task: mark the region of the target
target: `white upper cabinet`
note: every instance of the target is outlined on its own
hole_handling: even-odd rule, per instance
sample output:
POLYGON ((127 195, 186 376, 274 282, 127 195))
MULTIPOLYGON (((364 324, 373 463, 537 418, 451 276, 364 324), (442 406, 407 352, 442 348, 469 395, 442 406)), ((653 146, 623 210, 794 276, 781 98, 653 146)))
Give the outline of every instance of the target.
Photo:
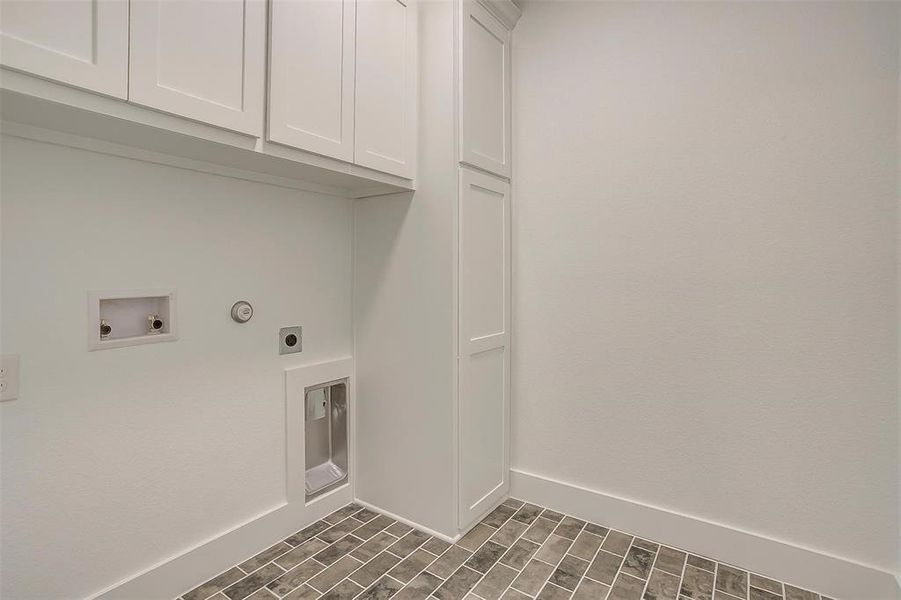
MULTIPOLYGON (((32 77, 8 72, 0 86, 29 95, 57 100, 60 83, 128 101, 120 103, 76 91, 78 108, 100 115, 115 115, 128 121, 256 152, 273 160, 266 165, 253 158, 248 165, 282 172, 287 160, 345 174, 355 189, 359 179, 382 182, 408 190, 415 173, 417 138, 417 0, 0 0, 0 66, 54 82, 35 82, 32 77)), ((210 155, 221 158, 221 149, 210 147, 210 155)))
POLYGON ((358 0, 356 10, 356 89, 354 163, 406 178, 413 178, 415 169, 416 139, 417 82, 416 71, 417 23, 415 0, 358 0))
POLYGON ((356 4, 354 0, 273 0, 271 4, 270 27, 270 80, 268 137, 271 141, 346 161, 352 162, 354 150, 354 71, 355 15, 356 4))
POLYGON ((266 7, 263 0, 131 0, 129 100, 156 109, 239 132, 258 136, 262 135, 266 23, 266 7))
POLYGON ((465 0, 463 4, 461 29, 462 59, 460 122, 460 161, 504 177, 511 177, 511 147, 510 56, 511 32, 482 5, 472 0, 465 0))
POLYGON ((0 60, 3 66, 27 72, 45 78, 119 98, 125 98, 127 93, 128 67, 128 2, 123 0, 4 0, 0 4, 0 60))

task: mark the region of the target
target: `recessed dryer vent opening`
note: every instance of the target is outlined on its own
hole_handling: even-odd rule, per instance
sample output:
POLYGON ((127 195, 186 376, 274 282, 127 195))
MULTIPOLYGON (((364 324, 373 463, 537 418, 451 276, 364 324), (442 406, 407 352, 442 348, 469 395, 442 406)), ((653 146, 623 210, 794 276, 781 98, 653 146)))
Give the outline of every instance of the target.
POLYGON ((304 400, 305 424, 305 487, 306 501, 314 498, 332 489, 346 480, 348 471, 348 430, 347 407, 347 380, 342 380, 306 388, 304 400))

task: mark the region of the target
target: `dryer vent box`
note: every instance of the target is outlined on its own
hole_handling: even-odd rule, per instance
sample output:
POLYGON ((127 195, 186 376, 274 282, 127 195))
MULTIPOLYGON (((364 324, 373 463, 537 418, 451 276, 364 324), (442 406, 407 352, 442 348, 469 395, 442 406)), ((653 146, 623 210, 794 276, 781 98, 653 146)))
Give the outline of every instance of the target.
POLYGON ((346 480, 348 471, 348 429, 347 406, 347 382, 343 380, 306 388, 305 393, 305 487, 306 499, 309 500, 332 489, 346 480))

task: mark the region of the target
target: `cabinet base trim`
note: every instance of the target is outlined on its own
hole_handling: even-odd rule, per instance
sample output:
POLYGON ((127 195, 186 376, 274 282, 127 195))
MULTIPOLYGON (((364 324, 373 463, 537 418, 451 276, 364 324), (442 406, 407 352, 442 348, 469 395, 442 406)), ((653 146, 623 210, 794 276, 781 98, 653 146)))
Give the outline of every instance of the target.
POLYGON ((378 512, 407 525, 420 530, 432 536, 453 544, 461 538, 461 534, 452 537, 441 533, 420 524, 416 522, 393 513, 373 504, 357 498, 353 501, 365 508, 378 512))

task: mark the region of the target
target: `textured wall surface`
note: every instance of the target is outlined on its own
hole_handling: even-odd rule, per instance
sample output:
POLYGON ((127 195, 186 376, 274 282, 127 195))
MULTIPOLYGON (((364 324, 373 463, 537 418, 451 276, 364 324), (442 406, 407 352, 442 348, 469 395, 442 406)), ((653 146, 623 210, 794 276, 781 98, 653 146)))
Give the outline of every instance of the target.
POLYGON ((515 198, 514 225, 514 354, 513 467, 703 518, 890 570, 898 567, 897 246, 898 187, 899 19, 897 3, 534 3, 527 3, 514 37, 515 198))
POLYGON ((2 148, 2 352, 21 354, 20 399, 2 404, 2 596, 39 599, 84 597, 250 519, 285 501, 284 367, 351 354, 352 201, 5 137, 2 148), (88 353, 86 338, 86 292, 97 289, 136 289, 177 287, 179 341, 88 353), (295 324, 304 325, 304 353, 282 358, 277 353, 277 328, 295 324), (252 301, 256 313, 249 323, 239 326, 228 317, 231 304, 240 298, 252 301))

